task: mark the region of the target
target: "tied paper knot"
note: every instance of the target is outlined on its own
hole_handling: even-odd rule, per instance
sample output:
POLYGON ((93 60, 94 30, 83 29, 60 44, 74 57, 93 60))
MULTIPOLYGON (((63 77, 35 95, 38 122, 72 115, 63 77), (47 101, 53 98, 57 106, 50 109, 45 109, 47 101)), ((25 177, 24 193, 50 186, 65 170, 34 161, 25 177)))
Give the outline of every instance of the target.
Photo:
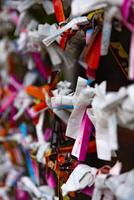
MULTIPOLYGON (((94 88, 89 87, 88 84, 88 80, 78 77, 78 79, 76 89, 74 94, 68 94, 68 90, 63 91, 63 89, 62 88, 62 93, 60 91, 59 94, 63 94, 65 95, 57 95, 59 90, 55 90, 53 93, 55 96, 51 98, 51 101, 52 107, 57 106, 62 109, 66 108, 70 109, 72 105, 73 110, 68 120, 66 132, 66 136, 76 139, 72 152, 72 155, 76 156, 79 160, 85 160, 88 144, 89 139, 92 132, 92 124, 86 113, 87 106, 91 104, 94 94, 94 88)), ((68 87, 70 86, 67 82, 68 87)), ((61 111, 64 112, 66 111, 61 111)))
POLYGON ((18 188, 22 190, 27 191, 31 197, 31 198, 37 200, 35 199, 48 200, 53 200, 53 199, 55 195, 55 194, 54 190, 47 185, 39 186, 38 187, 33 183, 29 177, 22 177, 18 183, 18 188))
POLYGON ((117 124, 130 129, 133 129, 134 125, 133 114, 133 102, 132 91, 134 87, 133 85, 132 85, 127 88, 123 88, 123 87, 117 92, 112 92, 106 93, 106 84, 104 81, 100 86, 100 87, 96 86, 95 91, 95 96, 93 99, 92 104, 91 102, 92 108, 87 110, 88 116, 89 114, 91 120, 95 127, 96 133, 96 139, 98 158, 106 160, 110 160, 113 153, 113 151, 118 149, 117 132, 117 124))
POLYGON ((110 175, 112 176, 106 175, 102 175, 102 174, 97 176, 95 182, 95 186, 94 193, 92 199, 93 200, 101 200, 99 199, 108 200, 115 200, 113 199, 120 200, 129 200, 134 199, 134 192, 133 188, 134 182, 134 170, 130 170, 132 171, 119 175, 119 174, 110 175), (103 194, 103 199, 102 197, 103 194))
POLYGON ((127 128, 131 130, 134 130, 134 96, 133 98, 134 85, 130 85, 130 87, 129 85, 126 91, 127 98, 125 98, 121 105, 118 107, 117 111, 118 121, 120 126, 127 128))
POLYGON ((91 135, 92 133, 92 129, 93 127, 91 122, 87 115, 86 110, 87 110, 87 106, 91 104, 94 94, 94 89, 89 86, 88 87, 88 82, 87 80, 80 77, 78 77, 78 79, 76 89, 74 94, 72 97, 72 101, 74 109, 73 110, 69 118, 66 131, 66 136, 73 138, 75 141, 72 151, 72 155, 78 158, 78 160, 83 161, 85 160, 88 147, 88 143, 91 135))
POLYGON ((33 102, 32 98, 28 95, 27 94, 25 91, 25 87, 33 83, 34 83, 37 78, 37 75, 33 73, 28 72, 25 76, 23 82, 23 84, 18 83, 17 80, 15 80, 12 76, 9 81, 11 85, 13 85, 17 91, 17 94, 13 103, 13 104, 18 110, 18 111, 13 117, 14 120, 16 120, 21 117, 21 116, 25 111, 33 102))
POLYGON ((112 155, 112 150, 116 150, 117 149, 116 144, 117 146, 116 131, 116 124, 111 122, 116 122, 116 116, 113 109, 113 112, 103 112, 105 111, 101 109, 101 105, 105 102, 106 94, 106 82, 104 82, 99 86, 96 85, 95 90, 96 95, 95 96, 91 104, 93 108, 89 109, 88 110, 88 115, 89 115, 91 120, 95 127, 96 133, 96 142, 97 148, 98 158, 103 159, 110 160, 112 155), (112 124, 112 128, 111 126, 112 124))
POLYGON ((54 96, 54 97, 51 98, 56 98, 56 96, 70 95, 68 94, 70 94, 72 90, 70 89, 71 85, 71 83, 67 81, 60 81, 57 85, 55 90, 52 91, 52 92, 54 96))
MULTIPOLYGON (((29 45, 30 45, 35 48, 35 46, 37 46, 38 44, 39 48, 40 48, 42 40, 53 34, 54 32, 58 30, 58 28, 57 24, 53 24, 51 25, 47 23, 43 24, 39 24, 38 26, 38 29, 33 31, 34 30, 28 31, 27 35, 28 39, 28 41, 29 45)), ((68 58, 58 45, 53 43, 49 46, 45 47, 45 48, 48 53, 52 63, 55 66, 62 63, 62 59, 63 61, 67 67, 72 66, 72 61, 71 63, 69 56, 68 58)), ((56 39, 57 42, 59 42, 61 38, 61 36, 58 36, 56 39)), ((28 45, 28 44, 25 45, 29 46, 28 45)), ((31 49, 30 50, 31 52, 31 49)))
POLYGON ((50 143, 45 141, 44 139, 43 130, 44 114, 45 113, 41 113, 39 117, 39 120, 36 126, 35 125, 37 136, 38 141, 31 144, 31 148, 34 149, 38 150, 37 151, 36 157, 38 162, 45 164, 46 162, 44 155, 50 148, 50 143))
POLYGON ((17 8, 19 12, 23 12, 27 10, 35 4, 39 4, 43 6, 44 9, 48 16, 49 15, 54 13, 54 10, 52 2, 49 0, 25 0, 22 2, 20 2, 18 6, 17 7, 17 8))
POLYGON ((108 171, 104 173, 100 171, 102 173, 98 173, 95 180, 95 186, 92 198, 92 200, 115 200, 114 197, 113 193, 108 189, 106 181, 110 178, 109 177, 113 176, 117 177, 118 174, 119 176, 122 166, 122 164, 121 163, 117 161, 115 165, 108 171))
POLYGON ((87 187, 87 186, 90 187, 94 184, 95 180, 96 172, 97 174, 97 169, 84 164, 79 164, 73 171, 69 177, 66 183, 62 185, 62 188, 61 186, 63 196, 67 195, 70 192, 81 190, 87 187))
POLYGON ((8 154, 8 153, 5 152, 5 150, 1 148, 0 153, 1 153, 0 162, 0 178, 3 178, 5 174, 7 174, 9 171, 9 169, 13 169, 13 166, 10 160, 10 158, 8 154))
POLYGON ((95 181, 95 188, 93 193, 92 200, 103 200, 101 199, 106 200, 114 200, 114 196, 111 191, 109 191, 106 185, 106 180, 108 176, 109 175, 103 174, 99 174, 101 175, 98 175, 95 181))
MULTIPOLYGON (((57 85, 57 88, 54 90, 52 90, 52 94, 55 96, 51 97, 50 97, 46 91, 44 91, 45 99, 46 99, 46 103, 48 107, 48 108, 52 109, 55 114, 65 123, 67 124, 68 122, 69 116, 70 114, 64 110, 62 109, 67 109, 71 108, 67 106, 70 104, 66 104, 65 107, 63 103, 62 105, 62 100, 60 100, 67 96, 64 95, 68 95, 71 91, 70 87, 71 85, 71 83, 67 81, 62 82, 61 80, 57 85)), ((67 103, 69 102, 67 101, 66 101, 67 103)))
POLYGON ((66 132, 66 136, 70 137, 74 139, 76 139, 79 134, 80 127, 81 125, 82 119, 86 110, 86 108, 91 102, 93 98, 94 94, 94 89, 88 86, 87 84, 88 84, 87 80, 80 77, 78 77, 78 79, 76 89, 74 95, 72 97, 72 101, 74 108, 70 116, 67 126, 66 132))
POLYGON ((133 169, 132 171, 122 174, 116 177, 112 177, 107 180, 106 183, 107 186, 112 192, 116 197, 117 200, 129 200, 134 199, 134 191, 133 187, 134 183, 134 170, 133 169))
POLYGON ((59 36, 63 33, 69 29, 73 28, 77 25, 85 24, 89 22, 88 21, 87 17, 83 16, 85 17, 78 17, 73 19, 67 24, 61 28, 58 29, 53 33, 49 36, 43 40, 43 43, 47 46, 48 46, 56 40, 58 36, 59 36))
POLYGON ((24 169, 20 167, 16 166, 11 163, 9 155, 4 151, 5 150, 1 148, 0 153, 1 153, 0 162, 0 176, 1 180, 4 180, 4 187, 3 185, 0 189, 0 198, 1 196, 3 200, 10 200, 9 193, 12 189, 12 188, 17 182, 24 172, 24 169))
POLYGON ((11 86, 13 86, 16 91, 16 92, 12 93, 15 95, 10 97, 5 105, 5 109, 6 108, 12 103, 14 106, 18 111, 13 117, 13 120, 18 120, 24 112, 30 105, 33 101, 26 93, 25 91, 25 87, 30 84, 34 83, 37 78, 37 74, 36 74, 33 72, 27 72, 24 78, 23 83, 24 84, 20 84, 16 79, 16 78, 11 76, 8 81, 11 86))
POLYGON ((57 85, 58 93, 61 95, 69 95, 67 94, 71 93, 72 90, 70 89, 71 85, 71 83, 70 82, 65 80, 66 81, 60 81, 57 85))

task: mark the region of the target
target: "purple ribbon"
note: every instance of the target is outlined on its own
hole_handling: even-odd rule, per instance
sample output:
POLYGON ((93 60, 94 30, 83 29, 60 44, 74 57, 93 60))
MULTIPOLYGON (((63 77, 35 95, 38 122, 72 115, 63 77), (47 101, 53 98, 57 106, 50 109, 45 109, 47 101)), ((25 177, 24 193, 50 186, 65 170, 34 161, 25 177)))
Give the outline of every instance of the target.
POLYGON ((48 80, 48 74, 45 66, 42 61, 40 53, 36 52, 32 52, 32 57, 40 73, 45 80, 48 80))
POLYGON ((13 104, 15 97, 16 97, 16 93, 15 92, 13 93, 9 96, 6 97, 2 103, 2 104, 0 108, 0 113, 4 112, 11 104, 13 104))
POLYGON ((84 189, 80 191, 90 197, 92 197, 94 188, 94 186, 90 186, 92 187, 87 187, 84 189))
POLYGON ((80 161, 84 161, 86 158, 86 156, 88 148, 89 139, 92 133, 93 124, 92 123, 87 115, 86 111, 85 113, 82 121, 81 128, 81 134, 83 135, 82 137, 82 141, 80 149, 80 153, 79 158, 78 160, 80 161))
POLYGON ((122 7, 121 5, 121 10, 122 18, 123 22, 128 29, 133 33, 134 31, 134 13, 132 7, 132 2, 134 1, 130 0, 124 0, 122 7), (129 20, 128 22, 128 18, 130 18, 129 20))
POLYGON ((22 190, 18 188, 16 188, 15 193, 15 200, 29 200, 29 198, 30 198, 28 193, 27 192, 22 190))
POLYGON ((130 65, 129 68, 129 78, 132 80, 134 80, 134 13, 132 7, 132 0, 124 0, 124 2, 121 8, 122 18, 123 16, 123 21, 127 28, 132 32, 131 41, 130 49, 129 64, 130 65))
POLYGON ((132 0, 124 0, 123 4, 121 8, 121 12, 124 19, 125 18, 127 21, 129 16, 131 6, 132 4, 132 0))

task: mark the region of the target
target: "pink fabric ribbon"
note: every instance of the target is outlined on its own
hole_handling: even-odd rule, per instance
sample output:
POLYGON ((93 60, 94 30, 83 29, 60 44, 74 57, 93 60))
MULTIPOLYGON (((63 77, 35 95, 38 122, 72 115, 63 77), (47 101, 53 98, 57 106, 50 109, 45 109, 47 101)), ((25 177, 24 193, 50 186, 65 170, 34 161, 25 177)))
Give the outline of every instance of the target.
POLYGON ((35 63, 39 71, 43 78, 45 78, 45 80, 48 80, 48 74, 46 68, 41 59, 41 55, 37 52, 32 52, 32 56, 35 63))
POLYGON ((88 148, 89 139, 92 133, 92 129, 93 127, 92 123, 87 115, 87 113, 85 113, 82 121, 81 127, 81 131, 80 131, 82 135, 82 140, 80 148, 80 152, 79 159, 80 161, 84 161, 86 158, 86 156, 88 148))
POLYGON ((124 19, 127 20, 128 20, 129 15, 131 6, 132 4, 132 0, 124 0, 123 4, 121 8, 121 12, 124 19))
POLYGON ((74 146, 73 145, 72 155, 78 158, 79 161, 85 161, 88 148, 88 145, 90 137, 92 133, 92 127, 93 127, 92 123, 87 115, 86 110, 85 113, 84 113, 80 128, 79 134, 77 138, 76 139, 74 146))
POLYGON ((134 80, 134 13, 132 7, 132 0, 124 0, 124 2, 121 8, 122 18, 123 16, 123 21, 127 28, 132 32, 131 41, 130 49, 129 64, 130 65, 129 68, 129 78, 132 80, 134 80), (129 22, 128 20, 129 18, 129 22))
POLYGON ((0 112, 4 112, 13 102, 16 96, 16 92, 12 93, 10 96, 6 97, 6 100, 5 98, 0 108, 0 112))

